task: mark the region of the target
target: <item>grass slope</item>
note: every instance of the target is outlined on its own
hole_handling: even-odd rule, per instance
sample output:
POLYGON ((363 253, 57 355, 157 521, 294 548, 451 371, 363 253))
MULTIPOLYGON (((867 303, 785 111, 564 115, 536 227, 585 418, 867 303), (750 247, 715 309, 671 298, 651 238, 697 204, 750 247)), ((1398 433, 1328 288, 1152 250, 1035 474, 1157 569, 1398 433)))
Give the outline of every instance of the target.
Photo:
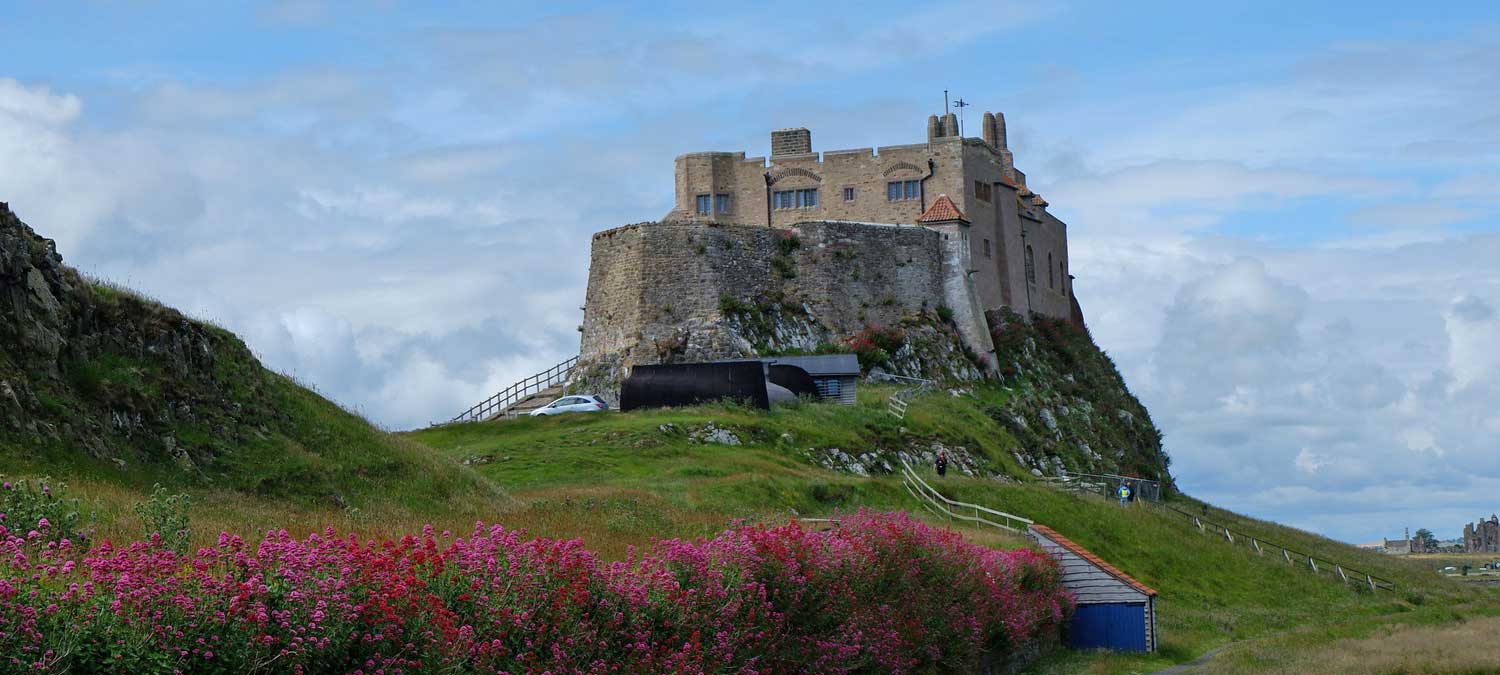
MULTIPOLYGON (((951 475, 935 483, 948 495, 1026 516, 1055 528, 1160 591, 1160 655, 1066 654, 1035 667, 1040 672, 1146 672, 1189 660, 1217 646, 1234 643, 1274 645, 1274 660, 1261 650, 1230 650, 1224 658, 1259 667, 1273 665, 1335 640, 1361 637, 1389 624, 1441 624, 1492 611, 1495 595, 1441 579, 1419 564, 1364 551, 1312 534, 1208 507, 1210 517, 1231 527, 1395 580, 1402 589, 1396 594, 1355 589, 1290 567, 1278 557, 1257 557, 1200 531, 1181 516, 1142 505, 1124 509, 1107 499, 1075 496, 1033 482, 1006 458, 1014 439, 984 412, 987 397, 1004 395, 1003 390, 977 392, 977 399, 940 393, 917 398, 905 422, 884 413, 885 387, 864 387, 858 407, 807 405, 767 412, 729 406, 571 416, 449 426, 410 433, 411 438, 472 466, 525 503, 504 521, 544 535, 583 536, 591 547, 616 556, 655 537, 704 535, 736 519, 783 519, 794 516, 822 516, 860 507, 918 509, 893 477, 862 477, 820 469, 806 460, 806 448, 896 448, 924 438, 965 445, 1019 479, 1018 483, 951 475), (744 444, 729 446, 694 442, 690 431, 711 425, 732 430, 744 444)), ((999 548, 1025 545, 1020 538, 966 529, 966 533, 999 548)), ((1179 507, 1206 508, 1197 502, 1179 497, 1179 507)))

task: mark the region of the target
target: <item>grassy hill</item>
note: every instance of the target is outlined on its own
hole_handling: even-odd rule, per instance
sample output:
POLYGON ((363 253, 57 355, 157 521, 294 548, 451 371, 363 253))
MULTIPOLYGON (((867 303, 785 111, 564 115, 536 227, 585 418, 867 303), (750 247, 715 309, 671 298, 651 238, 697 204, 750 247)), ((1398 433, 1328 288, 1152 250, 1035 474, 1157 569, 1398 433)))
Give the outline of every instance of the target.
MULTIPOLYGON (((795 516, 824 516, 855 508, 918 509, 893 476, 865 476, 821 466, 832 447, 847 453, 857 448, 888 459, 941 446, 962 449, 980 468, 972 478, 955 471, 933 483, 950 496, 1025 516, 1055 528, 1159 591, 1162 652, 1150 657, 1070 653, 1035 667, 1038 672, 1150 672, 1227 644, 1237 644, 1215 664, 1252 672, 1292 663, 1334 640, 1367 635, 1391 624, 1449 624, 1467 617, 1498 613, 1493 592, 1465 587, 1432 574, 1424 565, 1369 552, 1302 531, 1233 514, 1178 496, 1178 507, 1198 509, 1233 528, 1394 580, 1401 589, 1395 593, 1346 586, 1289 566, 1280 557, 1251 555, 1199 530, 1179 515, 1142 505, 1123 509, 1110 500, 1071 494, 1043 485, 1008 457, 1013 438, 983 411, 1006 390, 981 387, 968 396, 939 392, 917 398, 904 422, 885 413, 884 400, 894 388, 865 386, 858 407, 806 405, 766 412, 725 405, 645 412, 580 415, 448 426, 411 433, 407 436, 473 468, 527 504, 505 520, 544 535, 582 535, 591 547, 622 558, 628 546, 659 536, 703 535, 737 519, 784 519, 795 516), (728 431, 740 445, 708 442, 712 430, 728 431)), ((1000 548, 1026 545, 1018 537, 961 527, 975 539, 1000 548)))
POLYGON ((50 475, 67 480, 86 493, 106 536, 139 536, 128 509, 156 483, 196 495, 203 529, 220 524, 259 528, 337 518, 340 522, 412 523, 436 515, 482 512, 509 499, 490 482, 402 438, 386 434, 287 377, 266 370, 237 336, 118 286, 89 279, 64 264, 53 243, 35 233, 0 202, 0 475, 50 475))

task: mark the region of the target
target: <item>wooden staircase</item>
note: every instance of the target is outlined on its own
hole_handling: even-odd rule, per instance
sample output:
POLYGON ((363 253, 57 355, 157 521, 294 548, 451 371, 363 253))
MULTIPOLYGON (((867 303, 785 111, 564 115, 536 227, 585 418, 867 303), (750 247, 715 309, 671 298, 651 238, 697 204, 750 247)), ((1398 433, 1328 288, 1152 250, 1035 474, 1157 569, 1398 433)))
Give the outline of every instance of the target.
POLYGON ((452 419, 450 423, 479 421, 515 417, 545 405, 561 395, 562 389, 570 377, 579 357, 574 356, 546 370, 527 377, 479 403, 452 419), (523 404, 531 407, 522 408, 523 404))

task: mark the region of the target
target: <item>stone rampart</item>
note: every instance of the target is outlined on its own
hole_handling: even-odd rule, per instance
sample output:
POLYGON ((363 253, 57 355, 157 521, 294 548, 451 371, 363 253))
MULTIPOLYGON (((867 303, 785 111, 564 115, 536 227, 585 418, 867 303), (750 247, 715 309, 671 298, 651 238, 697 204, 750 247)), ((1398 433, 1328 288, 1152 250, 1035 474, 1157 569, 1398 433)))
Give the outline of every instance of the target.
POLYGON ((589 283, 582 333, 581 355, 586 363, 607 354, 622 361, 616 365, 748 356, 762 349, 815 349, 820 342, 835 342, 873 325, 892 326, 944 304, 943 234, 923 227, 834 222, 797 223, 786 231, 755 226, 665 222, 631 225, 601 232, 593 237, 589 283))

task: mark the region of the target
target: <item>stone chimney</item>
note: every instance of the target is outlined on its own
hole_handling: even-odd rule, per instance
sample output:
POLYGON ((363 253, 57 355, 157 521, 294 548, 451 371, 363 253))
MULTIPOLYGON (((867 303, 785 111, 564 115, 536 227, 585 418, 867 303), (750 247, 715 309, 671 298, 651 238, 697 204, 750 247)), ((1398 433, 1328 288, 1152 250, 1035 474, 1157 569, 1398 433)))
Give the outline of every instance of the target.
POLYGON ((771 132, 771 158, 782 156, 810 154, 812 152, 810 136, 810 131, 806 128, 778 129, 771 132))
POLYGON ((927 128, 927 138, 929 142, 941 136, 941 127, 938 116, 934 115, 930 115, 928 119, 927 128))
POLYGON ((982 136, 984 141, 992 147, 998 147, 996 140, 996 126, 994 113, 989 112, 985 112, 982 119, 982 136))
POLYGON ((942 117, 941 131, 943 137, 955 137, 959 136, 958 120, 956 114, 949 112, 942 117))

